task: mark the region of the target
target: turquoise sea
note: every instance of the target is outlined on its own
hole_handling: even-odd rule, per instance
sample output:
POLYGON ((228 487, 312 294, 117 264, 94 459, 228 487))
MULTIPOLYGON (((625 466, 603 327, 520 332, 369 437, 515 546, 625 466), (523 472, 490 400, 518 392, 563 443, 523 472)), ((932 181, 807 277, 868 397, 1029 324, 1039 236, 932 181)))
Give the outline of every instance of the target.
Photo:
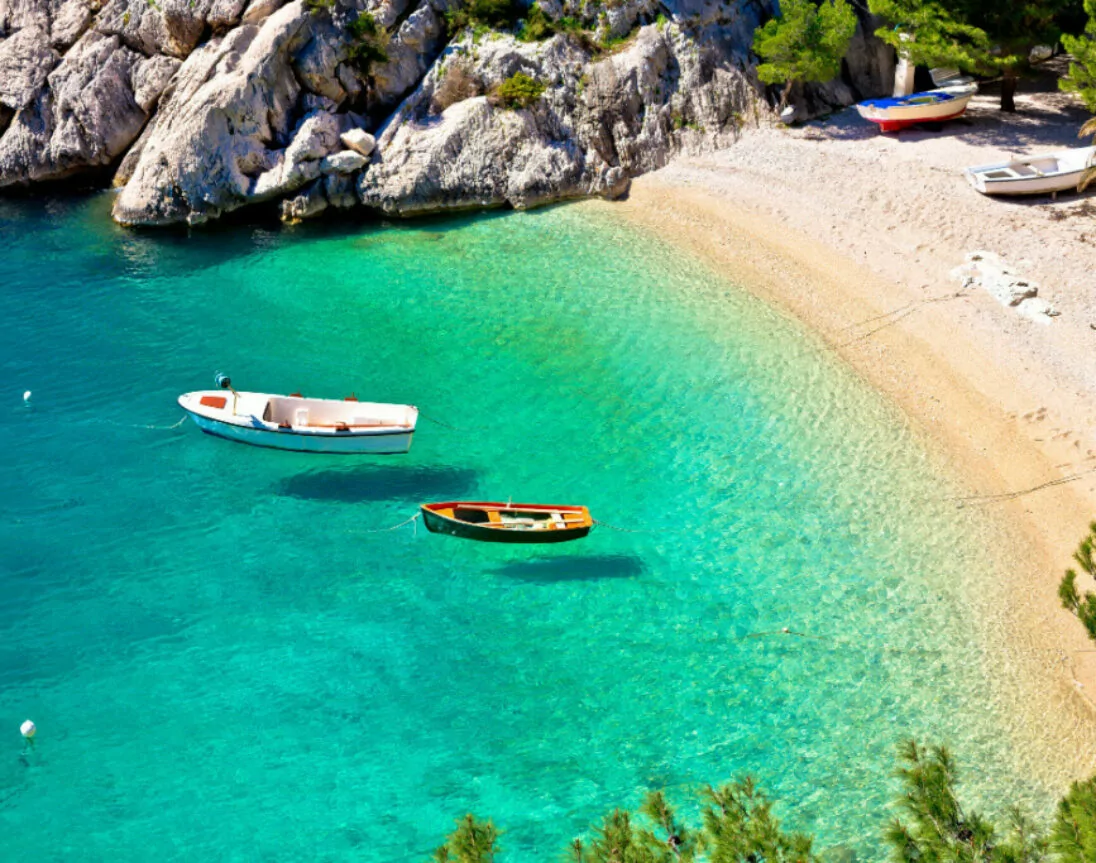
POLYGON ((946 499, 957 492, 900 414, 839 364, 810 334, 699 263, 599 213, 574 207, 403 224, 229 225, 191 232, 128 232, 109 223, 109 195, 40 201, 0 200, 0 477, 0 859, 5 861, 162 860, 423 860, 465 811, 493 817, 504 829, 505 861, 550 861, 613 805, 637 806, 645 789, 662 787, 684 802, 699 784, 754 773, 788 824, 875 861, 892 794, 895 744, 910 736, 949 741, 968 771, 966 789, 989 809, 1015 799, 1045 808, 1052 793, 1020 775, 998 716, 987 709, 984 649, 964 596, 972 577, 989 577, 975 522, 946 499), (209 387, 219 369, 243 389, 414 402, 425 413, 410 455, 356 459, 275 452, 216 440, 178 422, 177 393, 209 387), (586 503, 604 523, 585 541, 552 548, 486 546, 392 526, 414 514, 418 502, 459 497, 586 503), (18 727, 28 717, 39 725, 36 746, 25 748, 18 727))

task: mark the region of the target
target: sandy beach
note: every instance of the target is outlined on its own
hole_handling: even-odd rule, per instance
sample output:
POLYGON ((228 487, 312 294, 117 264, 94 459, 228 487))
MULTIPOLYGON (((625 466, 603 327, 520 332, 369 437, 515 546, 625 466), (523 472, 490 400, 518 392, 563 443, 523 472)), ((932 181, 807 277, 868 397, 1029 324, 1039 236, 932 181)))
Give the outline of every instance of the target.
POLYGON ((1096 194, 1006 199, 985 198, 969 187, 960 172, 966 166, 1077 145, 1076 131, 1088 116, 1072 98, 1059 94, 1050 75, 1018 96, 1018 114, 1000 113, 994 94, 979 94, 965 118, 938 131, 915 130, 884 136, 850 109, 798 128, 767 128, 746 132, 734 147, 705 157, 684 158, 635 182, 626 201, 586 203, 636 223, 707 260, 713 267, 806 324, 862 376, 892 399, 968 490, 970 499, 955 506, 977 508, 1000 567, 971 600, 987 629, 986 688, 1007 716, 1019 759, 1032 774, 1055 784, 1096 771, 1096 653, 1078 621, 1058 606, 1057 584, 1096 509, 1096 194), (1057 314, 1029 314, 1001 303, 978 284, 966 285, 951 273, 979 250, 994 253, 1032 283, 1057 314))

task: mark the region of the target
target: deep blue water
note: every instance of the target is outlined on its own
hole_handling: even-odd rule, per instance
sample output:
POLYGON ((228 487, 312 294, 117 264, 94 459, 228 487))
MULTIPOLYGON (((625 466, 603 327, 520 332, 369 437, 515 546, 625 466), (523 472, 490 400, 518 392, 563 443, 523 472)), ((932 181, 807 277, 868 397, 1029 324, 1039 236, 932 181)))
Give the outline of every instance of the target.
POLYGON ((965 761, 990 765, 969 778, 973 796, 1046 803, 1046 793, 1016 773, 998 717, 986 708, 980 635, 964 601, 964 584, 988 567, 973 523, 945 499, 953 489, 900 416, 794 324, 696 262, 580 207, 401 225, 233 226, 189 233, 130 233, 108 222, 108 196, 39 202, 0 200, 0 477, 0 860, 422 860, 466 810, 500 823, 509 860, 554 860, 567 842, 614 805, 634 806, 651 786, 687 800, 698 784, 753 772, 791 825, 878 859, 897 741, 912 735, 948 740, 965 761), (211 386, 214 370, 228 371, 241 389, 416 403, 425 414, 410 455, 357 460, 266 451, 214 439, 178 422, 177 393, 211 386), (391 527, 413 514, 419 502, 459 497, 586 503, 606 523, 584 541, 548 550, 486 546, 391 527), (17 727, 30 716, 40 729, 34 749, 24 749, 17 727))

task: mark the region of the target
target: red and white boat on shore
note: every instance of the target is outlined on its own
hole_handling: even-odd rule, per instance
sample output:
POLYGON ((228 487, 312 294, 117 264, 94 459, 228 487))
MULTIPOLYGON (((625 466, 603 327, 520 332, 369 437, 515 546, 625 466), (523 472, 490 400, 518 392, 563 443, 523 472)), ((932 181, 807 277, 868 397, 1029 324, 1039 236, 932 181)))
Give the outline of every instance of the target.
POLYGON ((904 96, 870 99, 856 104, 858 111, 863 118, 879 125, 881 132, 893 132, 916 124, 928 122, 941 122, 957 118, 964 113, 971 99, 977 91, 977 84, 970 83, 958 86, 942 88, 904 96))

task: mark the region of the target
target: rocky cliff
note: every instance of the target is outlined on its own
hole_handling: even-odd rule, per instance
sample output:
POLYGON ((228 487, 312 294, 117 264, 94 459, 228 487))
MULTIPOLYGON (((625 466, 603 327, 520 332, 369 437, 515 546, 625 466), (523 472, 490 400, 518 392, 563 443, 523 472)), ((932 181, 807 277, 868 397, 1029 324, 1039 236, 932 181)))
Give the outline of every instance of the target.
MULTIPOLYGON (((659 167, 677 152, 723 146, 770 114, 748 53, 754 28, 773 11, 773 0, 539 0, 532 7, 511 0, 0 0, 0 187, 60 180, 91 172, 108 173, 119 188, 113 216, 124 224, 199 223, 252 203, 277 202, 285 220, 305 219, 331 207, 369 206, 395 215, 500 205, 523 207, 571 196, 619 194, 631 176, 659 167)), ((875 40, 858 33, 841 79, 802 94, 801 103, 814 112, 886 89, 891 71, 889 52, 875 40)))

